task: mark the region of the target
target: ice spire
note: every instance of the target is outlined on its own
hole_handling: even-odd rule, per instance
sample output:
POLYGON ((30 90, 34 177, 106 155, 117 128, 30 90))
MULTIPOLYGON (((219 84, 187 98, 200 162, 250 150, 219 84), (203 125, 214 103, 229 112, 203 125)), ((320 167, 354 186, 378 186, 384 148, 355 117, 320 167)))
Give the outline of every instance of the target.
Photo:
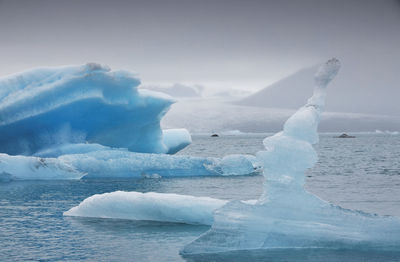
POLYGON ((324 107, 326 94, 326 86, 336 75, 340 67, 339 60, 332 58, 320 67, 315 76, 315 87, 313 95, 306 104, 287 120, 282 131, 263 140, 266 150, 257 153, 258 160, 263 163, 265 180, 264 193, 255 205, 238 201, 231 201, 214 212, 214 222, 211 229, 192 242, 185 246, 181 253, 187 255, 222 252, 237 250, 281 248, 322 248, 364 246, 396 250, 400 250, 400 219, 392 217, 381 217, 341 208, 320 199, 304 189, 304 172, 315 164, 317 160, 317 155, 312 145, 318 142, 318 135, 317 130, 321 113, 324 107))
POLYGON ((264 193, 259 201, 263 202, 270 198, 274 198, 278 200, 283 200, 288 198, 281 195, 288 195, 288 190, 293 191, 302 190, 304 182, 304 172, 315 164, 317 160, 317 156, 312 144, 318 143, 318 135, 317 130, 321 114, 325 104, 326 92, 328 83, 335 77, 340 67, 340 61, 333 57, 320 67, 314 77, 315 82, 315 86, 313 95, 303 107, 302 107, 285 122, 283 131, 263 140, 266 151, 257 152, 258 159, 264 163, 264 175, 266 179, 264 193))

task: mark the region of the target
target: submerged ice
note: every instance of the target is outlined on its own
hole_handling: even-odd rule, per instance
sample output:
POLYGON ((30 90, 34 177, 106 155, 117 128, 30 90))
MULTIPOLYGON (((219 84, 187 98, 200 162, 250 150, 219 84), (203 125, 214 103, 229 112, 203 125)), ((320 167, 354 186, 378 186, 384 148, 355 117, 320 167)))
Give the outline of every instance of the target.
POLYGON ((160 125, 160 121, 174 101, 171 97, 164 94, 137 88, 141 81, 133 74, 125 71, 112 71, 108 67, 92 63, 80 66, 72 66, 56 68, 40 68, 9 76, 0 79, 0 152, 12 155, 30 155, 65 144, 78 143, 94 143, 109 147, 124 148, 134 152, 157 153, 174 153, 186 146, 191 142, 189 133, 185 130, 167 131, 164 137, 160 125))
POLYGON ((264 187, 264 192, 255 205, 253 205, 233 200, 214 212, 214 222, 210 230, 183 248, 182 254, 190 254, 209 253, 251 249, 288 248, 336 248, 354 246, 366 248, 399 249, 400 245, 400 219, 393 217, 384 217, 340 208, 322 200, 304 189, 304 172, 315 164, 317 160, 317 156, 312 144, 318 143, 318 136, 317 129, 321 113, 324 107, 327 84, 335 77, 341 65, 337 59, 331 59, 319 68, 315 76, 315 87, 313 95, 306 104, 287 120, 282 131, 264 140, 265 150, 257 153, 258 160, 263 163, 265 180, 264 187))

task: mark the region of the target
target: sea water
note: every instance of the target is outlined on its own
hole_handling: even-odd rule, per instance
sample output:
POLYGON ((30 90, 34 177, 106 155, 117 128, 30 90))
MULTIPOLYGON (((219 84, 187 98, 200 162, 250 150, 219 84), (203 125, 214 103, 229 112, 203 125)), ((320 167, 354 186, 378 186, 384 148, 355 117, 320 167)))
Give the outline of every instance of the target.
MULTIPOLYGON (((181 257, 178 252, 184 245, 208 230, 207 226, 109 219, 63 217, 62 213, 91 195, 119 190, 128 191, 173 193, 200 196, 207 196, 223 199, 257 199, 262 192, 263 176, 238 176, 236 177, 204 177, 157 179, 54 181, 14 181, 0 184, 0 261, 21 261, 25 260, 42 261, 72 261, 76 260, 97 261, 287 261, 400 261, 400 254, 362 250, 321 250, 309 249, 238 251, 224 254, 189 257, 181 257)), ((400 216, 400 135, 366 134, 356 134, 356 138, 339 139, 333 137, 339 134, 321 134, 319 143, 316 147, 319 157, 319 163, 307 173, 306 189, 320 197, 342 207, 385 215, 400 216)), ((267 135, 249 135, 210 137, 205 135, 193 136, 193 144, 178 154, 221 157, 228 154, 252 154, 263 149, 262 141, 267 135)))

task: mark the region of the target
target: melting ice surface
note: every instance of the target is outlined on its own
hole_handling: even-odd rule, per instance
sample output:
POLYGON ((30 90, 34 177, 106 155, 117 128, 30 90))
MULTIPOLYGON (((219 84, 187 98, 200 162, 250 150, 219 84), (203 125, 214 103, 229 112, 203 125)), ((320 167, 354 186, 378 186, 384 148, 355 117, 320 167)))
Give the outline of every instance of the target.
POLYGON ((182 254, 192 254, 213 253, 239 250, 285 248, 325 248, 358 247, 366 249, 373 248, 388 250, 400 250, 400 219, 393 217, 384 217, 340 208, 322 200, 304 189, 304 172, 316 163, 317 157, 312 145, 318 142, 317 129, 320 115, 324 107, 327 84, 332 80, 339 70, 340 64, 338 60, 331 59, 319 69, 315 76, 315 88, 314 93, 307 103, 286 121, 283 131, 265 139, 264 143, 266 150, 257 153, 257 158, 263 162, 265 179, 264 193, 255 205, 236 201, 230 202, 214 212, 214 222, 211 229, 183 248, 182 254))

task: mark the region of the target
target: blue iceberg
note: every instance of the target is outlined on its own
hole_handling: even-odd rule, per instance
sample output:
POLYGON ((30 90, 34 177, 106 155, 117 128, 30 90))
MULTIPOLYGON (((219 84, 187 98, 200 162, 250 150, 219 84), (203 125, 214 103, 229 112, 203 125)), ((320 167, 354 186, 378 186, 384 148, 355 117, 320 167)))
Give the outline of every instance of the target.
POLYGON ((94 143, 117 148, 126 148, 130 151, 146 153, 175 153, 191 142, 189 133, 185 130, 167 131, 164 138, 160 125, 160 120, 175 101, 170 96, 152 91, 137 88, 141 81, 133 74, 126 71, 113 71, 108 67, 93 63, 80 66, 72 66, 56 68, 40 68, 9 76, 0 79, 0 152, 12 155, 32 155, 44 150, 66 144, 85 143, 94 143))

